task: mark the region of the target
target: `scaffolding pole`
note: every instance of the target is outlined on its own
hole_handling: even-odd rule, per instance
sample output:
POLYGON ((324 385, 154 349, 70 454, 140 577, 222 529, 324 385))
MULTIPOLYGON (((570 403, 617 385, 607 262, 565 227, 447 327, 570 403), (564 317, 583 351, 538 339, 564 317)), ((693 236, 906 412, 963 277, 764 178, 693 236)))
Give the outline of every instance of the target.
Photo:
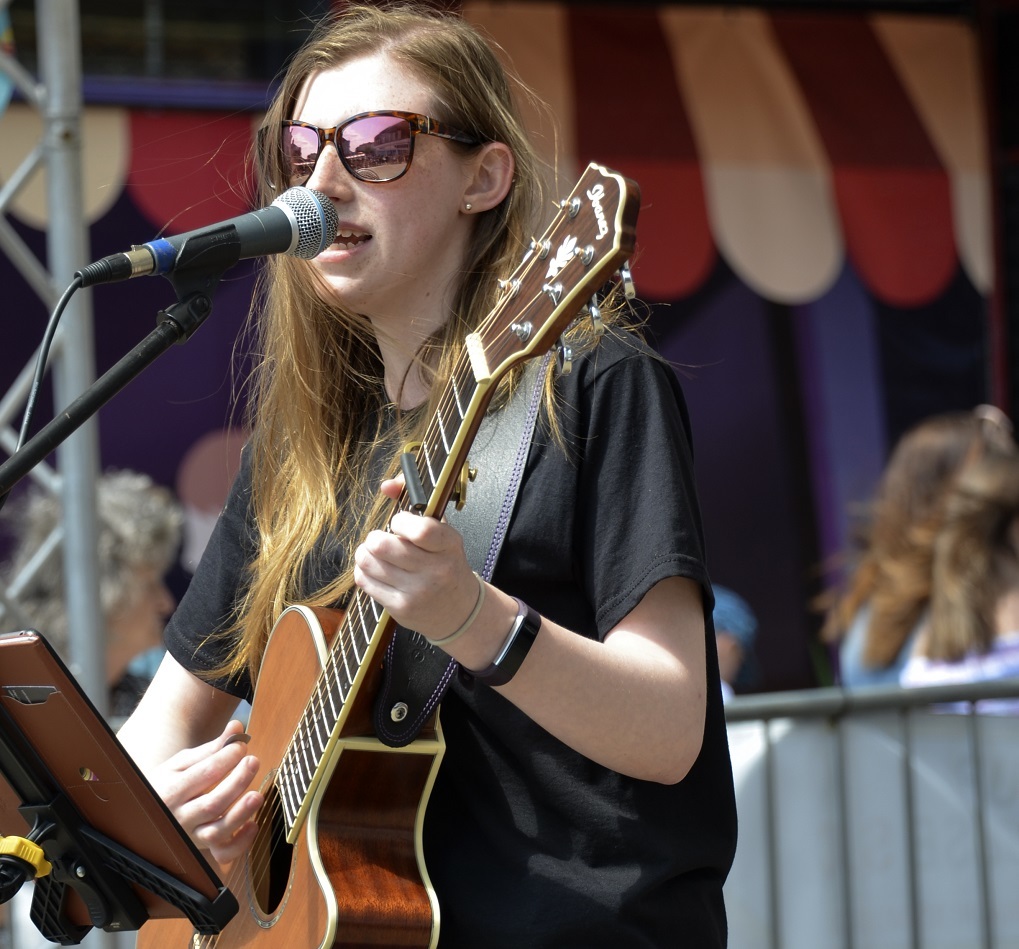
MULTIPOLYGON (((84 217, 81 132, 82 124, 82 82, 79 8, 76 0, 36 0, 36 11, 40 76, 37 85, 16 62, 0 58, 0 68, 10 76, 27 103, 39 110, 43 121, 40 173, 45 175, 47 206, 46 267, 22 254, 8 256, 49 310, 80 267, 89 260, 87 226, 84 217), (46 282, 40 287, 39 272, 45 273, 46 282)), ((57 452, 59 478, 40 473, 36 485, 55 487, 61 495, 63 513, 61 553, 64 562, 65 604, 69 621, 69 663, 77 679, 99 710, 108 711, 108 692, 105 680, 105 631, 98 591, 96 485, 98 467, 98 425, 93 418, 67 439, 57 452)), ((87 388, 95 378, 95 364, 91 294, 81 290, 70 299, 54 344, 51 368, 55 407, 66 405, 87 388)), ((23 379, 3 381, 12 387, 0 404, 22 401, 23 379)), ((4 616, 2 631, 8 631, 10 617, 4 616)), ((11 450, 8 432, 3 448, 11 450)))

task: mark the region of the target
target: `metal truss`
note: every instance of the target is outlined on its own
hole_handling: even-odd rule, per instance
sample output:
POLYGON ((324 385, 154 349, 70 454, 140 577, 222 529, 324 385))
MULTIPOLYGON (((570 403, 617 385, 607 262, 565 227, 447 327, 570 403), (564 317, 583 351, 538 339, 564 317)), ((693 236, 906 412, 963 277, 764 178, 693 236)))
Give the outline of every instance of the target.
MULTIPOLYGON (((81 160, 82 83, 79 8, 76 0, 37 0, 39 79, 29 74, 16 59, 0 51, 0 71, 9 77, 23 100, 41 114, 43 132, 37 144, 26 143, 27 153, 10 179, 0 182, 0 252, 9 258, 50 312, 75 273, 89 259, 87 229, 83 208, 81 160), (46 265, 28 248, 6 217, 12 202, 29 181, 40 175, 45 176, 47 206, 46 265)), ((56 450, 56 468, 45 462, 36 466, 28 476, 39 488, 61 496, 64 519, 35 559, 5 587, 0 584, 0 633, 24 628, 26 621, 17 608, 17 594, 51 555, 64 557, 65 601, 69 622, 69 661, 74 674, 97 707, 105 713, 108 703, 105 676, 105 632, 100 605, 96 554, 98 533, 95 496, 98 467, 98 427, 94 418, 81 427, 56 450)), ((66 406, 84 391, 96 377, 90 292, 80 291, 72 296, 53 341, 49 372, 56 407, 66 406)), ((8 388, 0 398, 0 462, 6 461, 16 449, 21 416, 35 369, 34 357, 14 381, 0 380, 8 388)), ((11 0, 0 0, 1 11, 11 0)))

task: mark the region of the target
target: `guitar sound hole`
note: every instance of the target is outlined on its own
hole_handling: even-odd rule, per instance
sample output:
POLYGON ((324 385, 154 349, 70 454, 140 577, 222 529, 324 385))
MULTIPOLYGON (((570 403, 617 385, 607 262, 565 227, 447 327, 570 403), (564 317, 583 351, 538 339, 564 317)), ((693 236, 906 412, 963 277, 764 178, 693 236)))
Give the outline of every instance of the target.
POLYGON ((286 840, 286 826, 278 797, 274 788, 266 791, 266 800, 259 814, 259 830, 252 847, 249 860, 249 867, 251 891, 258 907, 264 915, 271 916, 275 914, 286 896, 292 864, 292 846, 286 840))

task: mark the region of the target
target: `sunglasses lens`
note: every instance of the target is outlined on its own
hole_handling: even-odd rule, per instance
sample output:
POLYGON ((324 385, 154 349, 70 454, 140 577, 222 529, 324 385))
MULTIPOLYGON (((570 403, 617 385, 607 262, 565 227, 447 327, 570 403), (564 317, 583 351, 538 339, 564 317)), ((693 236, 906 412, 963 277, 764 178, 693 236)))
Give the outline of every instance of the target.
POLYGON ((367 181, 387 181, 395 179, 404 173, 409 164, 412 146, 411 125, 404 119, 392 116, 379 115, 362 118, 348 124, 342 130, 340 144, 344 161, 349 170, 357 177, 367 181))
POLYGON ((318 135, 315 130, 298 126, 288 126, 283 129, 283 143, 285 160, 288 166, 291 186, 301 184, 311 176, 320 153, 320 144, 318 135))

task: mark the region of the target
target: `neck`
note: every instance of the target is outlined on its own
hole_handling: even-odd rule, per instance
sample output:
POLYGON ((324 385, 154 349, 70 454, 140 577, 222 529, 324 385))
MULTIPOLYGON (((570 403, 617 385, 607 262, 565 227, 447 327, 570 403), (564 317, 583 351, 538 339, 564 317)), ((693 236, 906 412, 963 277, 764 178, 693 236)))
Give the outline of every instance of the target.
POLYGON ((419 353, 423 338, 417 341, 417 346, 411 349, 407 340, 397 342, 383 334, 379 334, 377 338, 384 367, 384 383, 387 395, 403 409, 415 408, 428 397, 429 387, 422 375, 419 353))
POLYGON ((371 317, 385 371, 384 381, 387 395, 403 409, 413 408, 421 404, 429 395, 430 385, 422 371, 421 354, 423 345, 445 322, 440 319, 425 320, 419 313, 413 320, 402 319, 395 321, 371 317))

